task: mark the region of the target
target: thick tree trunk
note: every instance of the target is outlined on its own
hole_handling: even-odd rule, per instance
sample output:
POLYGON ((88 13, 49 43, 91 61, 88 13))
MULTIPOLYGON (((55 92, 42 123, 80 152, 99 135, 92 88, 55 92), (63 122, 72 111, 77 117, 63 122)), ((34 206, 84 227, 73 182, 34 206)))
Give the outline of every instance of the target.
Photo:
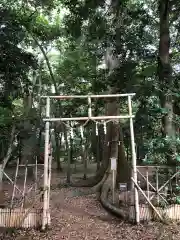
POLYGON ((70 184, 71 180, 71 150, 69 144, 68 146, 68 153, 67 168, 67 183, 70 184))
MULTIPOLYGON (((33 125, 30 120, 29 118, 31 118, 31 112, 30 112, 32 108, 32 94, 27 88, 25 92, 23 102, 24 100, 24 108, 25 118, 26 118, 24 122, 24 132, 22 142, 23 147, 22 152, 22 160, 23 164, 31 164, 35 163, 34 161, 34 157, 36 154, 36 131, 33 131, 33 125)), ((33 177, 33 167, 28 167, 28 175, 29 177, 33 177)))
POLYGON ((131 186, 131 169, 128 163, 128 160, 125 153, 125 148, 123 138, 123 134, 121 126, 119 126, 119 144, 120 142, 119 148, 118 163, 117 170, 118 168, 117 177, 117 182, 120 183, 127 183, 129 189, 131 186))
MULTIPOLYGON (((172 84, 172 79, 171 72, 172 74, 170 59, 169 55, 170 43, 169 22, 170 4, 170 0, 159 0, 159 6, 160 28, 160 36, 159 49, 158 68, 159 80, 163 90, 161 94, 160 93, 161 107, 167 109, 167 114, 163 117, 162 122, 162 132, 163 136, 174 137, 175 131, 174 132, 173 119, 173 102, 172 95, 169 91, 170 88, 172 84), (165 87, 167 89, 164 89, 164 85, 165 87)), ((174 153, 175 149, 171 149, 173 150, 168 153, 168 163, 172 163, 172 156, 174 153)))
MULTIPOLYGON (((112 142, 110 144, 110 153, 109 160, 111 159, 110 158, 115 158, 118 160, 117 163, 117 172, 115 177, 117 182, 122 181, 120 182, 127 183, 128 183, 130 188, 130 181, 131 173, 127 160, 125 156, 125 150, 123 140, 122 129, 120 126, 119 121, 115 122, 113 122, 111 126, 111 139, 108 141, 112 142), (120 146, 119 144, 120 141, 120 146)), ((127 214, 125 211, 114 206, 108 199, 108 195, 111 190, 112 193, 112 172, 110 169, 110 160, 108 169, 107 173, 107 177, 103 184, 101 189, 100 200, 103 206, 108 210, 116 215, 120 217, 126 218, 127 214)), ((118 106, 117 102, 114 101, 110 103, 107 105, 114 110, 114 114, 112 115, 119 115, 118 106)))

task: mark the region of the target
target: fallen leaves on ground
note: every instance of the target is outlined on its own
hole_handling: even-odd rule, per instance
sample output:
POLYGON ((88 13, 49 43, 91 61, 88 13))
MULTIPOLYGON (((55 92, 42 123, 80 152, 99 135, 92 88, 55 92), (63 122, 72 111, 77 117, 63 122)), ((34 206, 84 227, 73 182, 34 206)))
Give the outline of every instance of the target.
POLYGON ((95 195, 81 196, 76 196, 73 191, 78 191, 78 189, 70 188, 64 188, 60 189, 54 189, 51 193, 51 229, 45 232, 33 230, 18 230, 13 233, 8 231, 0 233, 0 239, 9 240, 38 240, 40 239, 47 240, 109 240, 123 239, 124 240, 180 240, 180 228, 175 224, 167 225, 163 225, 159 223, 152 222, 137 226, 122 221, 116 218, 105 211, 97 200, 95 195))

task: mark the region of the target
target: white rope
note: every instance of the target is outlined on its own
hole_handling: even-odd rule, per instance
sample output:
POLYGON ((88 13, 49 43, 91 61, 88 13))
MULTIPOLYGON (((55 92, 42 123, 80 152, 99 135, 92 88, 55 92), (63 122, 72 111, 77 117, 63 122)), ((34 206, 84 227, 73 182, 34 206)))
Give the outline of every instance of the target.
POLYGON ((71 139, 74 139, 74 135, 73 128, 72 126, 70 129, 70 135, 71 139))
POLYGON ((106 122, 104 121, 103 123, 104 131, 105 136, 107 132, 106 122))
POLYGON ((83 129, 84 131, 83 126, 80 126, 80 133, 82 140, 84 138, 84 134, 83 129))

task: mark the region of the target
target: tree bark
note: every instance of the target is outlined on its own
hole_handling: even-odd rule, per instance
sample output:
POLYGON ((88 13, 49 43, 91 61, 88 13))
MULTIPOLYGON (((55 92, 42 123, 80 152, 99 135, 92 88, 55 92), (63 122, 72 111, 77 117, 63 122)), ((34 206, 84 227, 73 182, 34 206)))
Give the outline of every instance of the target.
MULTIPOLYGON (((32 92, 30 92, 28 88, 27 88, 24 94, 24 100, 23 98, 24 106, 24 113, 25 119, 23 128, 24 132, 22 142, 23 147, 22 154, 22 160, 23 164, 33 164, 34 162, 34 157, 36 153, 36 149, 35 132, 37 131, 33 131, 33 125, 30 120, 31 116, 32 102, 32 92)), ((28 176, 33 177, 33 167, 28 167, 28 176)))
POLYGON ((128 160, 125 153, 125 148, 123 138, 123 134, 121 125, 119 125, 119 142, 118 157, 118 161, 117 170, 118 168, 117 177, 117 182, 120 183, 127 183, 128 187, 129 190, 131 186, 131 169, 128 163, 128 160))
MULTIPOLYGON (((125 149, 123 141, 123 136, 122 129, 119 123, 119 119, 118 121, 114 121, 111 125, 111 138, 109 141, 110 145, 109 154, 109 160, 108 169, 106 173, 107 177, 103 184, 101 189, 100 200, 103 206, 108 210, 116 215, 120 217, 126 218, 127 214, 125 211, 116 207, 108 200, 108 196, 110 191, 112 192, 112 172, 110 169, 110 158, 116 158, 117 160, 117 169, 115 177, 116 178, 116 182, 128 183, 128 184, 130 188, 130 183, 131 173, 125 154, 125 149)), ((108 107, 112 109, 113 109, 113 115, 119 115, 119 108, 118 104, 116 100, 113 101, 109 103, 108 102, 108 107)))
MULTIPOLYGON (((159 0, 159 7, 160 29, 160 34, 159 49, 158 66, 158 70, 159 80, 161 87, 163 90, 160 94, 161 107, 167 109, 167 113, 162 119, 162 133, 164 137, 174 137, 175 131, 174 133, 173 118, 173 100, 172 95, 169 91, 170 88, 172 84, 172 70, 171 66, 169 53, 170 47, 170 41, 169 24, 170 2, 169 0, 159 0)), ((168 163, 172 162, 172 156, 175 149, 172 149, 172 152, 169 152, 168 157, 168 163)))

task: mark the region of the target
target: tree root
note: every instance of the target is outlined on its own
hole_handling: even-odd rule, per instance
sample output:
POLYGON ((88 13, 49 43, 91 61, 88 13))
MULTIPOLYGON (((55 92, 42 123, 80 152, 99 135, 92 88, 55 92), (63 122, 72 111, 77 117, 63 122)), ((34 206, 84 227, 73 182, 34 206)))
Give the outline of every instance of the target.
POLYGON ((108 168, 105 168, 104 166, 100 168, 99 171, 97 171, 95 176, 91 177, 86 180, 81 180, 77 182, 71 182, 70 185, 72 187, 96 187, 94 186, 99 185, 99 183, 103 180, 105 173, 107 169, 108 168))
POLYGON ((110 203, 108 199, 108 195, 110 190, 111 190, 111 175, 109 175, 102 186, 101 191, 100 197, 100 201, 103 207, 108 211, 119 218, 126 219, 128 218, 128 212, 122 209, 118 208, 110 203))
POLYGON ((96 194, 96 195, 99 200, 100 196, 100 191, 103 184, 107 177, 107 173, 105 173, 103 179, 96 185, 91 188, 83 189, 82 191, 78 191, 77 197, 78 196, 82 196, 96 194))

